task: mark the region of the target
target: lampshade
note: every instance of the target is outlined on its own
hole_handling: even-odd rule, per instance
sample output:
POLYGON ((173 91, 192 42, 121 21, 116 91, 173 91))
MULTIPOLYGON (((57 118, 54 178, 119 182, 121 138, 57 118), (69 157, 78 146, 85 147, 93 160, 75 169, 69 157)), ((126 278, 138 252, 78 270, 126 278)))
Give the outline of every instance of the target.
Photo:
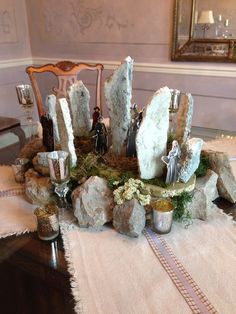
POLYGON ((209 11, 202 11, 199 18, 198 23, 201 24, 214 24, 213 10, 212 12, 212 10, 207 10, 209 11))

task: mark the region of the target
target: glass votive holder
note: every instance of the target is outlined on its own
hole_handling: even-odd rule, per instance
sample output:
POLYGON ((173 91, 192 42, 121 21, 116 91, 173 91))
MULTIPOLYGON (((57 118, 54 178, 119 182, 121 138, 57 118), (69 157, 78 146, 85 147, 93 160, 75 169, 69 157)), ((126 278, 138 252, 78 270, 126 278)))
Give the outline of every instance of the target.
POLYGON ((29 169, 30 165, 30 160, 26 158, 17 158, 12 165, 13 173, 14 173, 15 181, 18 183, 24 183, 25 179, 25 172, 29 169))
POLYGON ((153 225, 154 231, 160 234, 165 234, 170 232, 171 230, 173 218, 173 213, 175 208, 173 203, 169 200, 165 199, 159 199, 151 204, 153 211, 153 225))
POLYGON ((50 177, 52 182, 55 184, 60 184, 66 182, 68 182, 70 178, 69 158, 69 153, 65 151, 53 151, 49 153, 48 152, 47 156, 50 173, 50 177))
POLYGON ((54 204, 46 204, 48 205, 43 205, 35 209, 34 213, 37 219, 37 227, 38 237, 43 240, 49 241, 55 239, 59 234, 59 222, 58 207, 54 204))

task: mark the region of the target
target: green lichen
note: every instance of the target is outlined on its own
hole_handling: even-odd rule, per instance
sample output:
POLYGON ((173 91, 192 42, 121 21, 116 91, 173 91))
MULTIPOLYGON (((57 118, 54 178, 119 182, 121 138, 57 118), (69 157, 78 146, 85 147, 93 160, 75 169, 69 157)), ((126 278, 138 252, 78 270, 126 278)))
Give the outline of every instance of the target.
POLYGON ((173 203, 175 206, 174 214, 173 215, 173 219, 176 221, 184 222, 186 227, 191 224, 192 224, 192 219, 191 214, 188 210, 187 208, 187 204, 191 202, 192 200, 193 195, 191 193, 187 192, 183 192, 178 196, 173 197, 172 199, 173 203))
POLYGON ((201 152, 200 158, 200 162, 198 167, 196 171, 195 172, 195 173, 197 177, 201 177, 205 176, 207 171, 209 168, 210 163, 209 162, 209 158, 206 154, 202 153, 201 152))

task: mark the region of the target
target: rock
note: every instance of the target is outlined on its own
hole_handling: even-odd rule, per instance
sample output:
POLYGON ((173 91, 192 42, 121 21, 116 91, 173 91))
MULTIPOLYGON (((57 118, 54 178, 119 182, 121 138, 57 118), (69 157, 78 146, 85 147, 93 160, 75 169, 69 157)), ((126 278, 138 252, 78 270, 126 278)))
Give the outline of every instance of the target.
POLYGON ((74 211, 74 216, 78 219, 78 223, 80 227, 99 227, 112 220, 112 210, 115 204, 114 205, 113 195, 112 191, 108 188, 106 180, 102 178, 96 176, 92 176, 84 183, 80 186, 75 189, 72 193, 72 204, 74 211))
POLYGON ((113 210, 113 225, 116 230, 120 233, 124 234, 131 237, 138 237, 142 232, 145 226, 145 210, 143 206, 135 199, 131 199, 133 200, 127 201, 121 205, 116 205, 114 209, 113 210))
MULTIPOLYGON (((33 167, 38 173, 44 176, 50 176, 49 166, 47 162, 47 165, 43 164, 39 162, 39 158, 38 155, 36 156, 32 159, 33 167)), ((41 154, 45 154, 44 152, 41 154)))
POLYGON ((152 97, 149 101, 143 112, 143 118, 139 129, 138 130, 136 138, 136 144, 137 154, 140 176, 143 179, 150 179, 161 176, 163 172, 164 164, 161 160, 162 156, 166 155, 167 138, 167 134, 169 126, 169 105, 171 97, 170 91, 168 87, 164 87, 157 91, 152 97))
POLYGON ((72 167, 76 166, 77 162, 77 158, 75 150, 74 142, 74 138, 72 126, 71 117, 68 104, 66 99, 65 98, 61 98, 57 101, 59 102, 59 108, 57 112, 59 130, 60 134, 61 144, 61 150, 68 152, 69 152, 70 156, 70 163, 72 167))
POLYGON ((53 133, 55 146, 57 146, 60 141, 59 131, 58 128, 58 124, 56 110, 56 96, 53 94, 46 96, 46 106, 48 107, 48 111, 49 115, 51 118, 53 122, 53 133))
POLYGON ((35 171, 33 169, 29 169, 25 174, 25 192, 26 196, 31 203, 34 204, 44 205, 49 203, 55 201, 54 189, 49 177, 45 177, 40 175, 35 171))
POLYGON ((209 158, 210 166, 211 169, 218 174, 217 188, 220 196, 225 199, 232 203, 236 203, 236 181, 232 171, 232 170, 227 153, 208 150, 203 152, 205 153, 203 154, 207 154, 209 158))
POLYGON ((199 165, 200 161, 200 156, 203 143, 203 140, 199 138, 193 138, 184 143, 181 147, 181 159, 180 164, 181 162, 181 167, 179 173, 179 180, 185 183, 189 180, 197 169, 199 165))
POLYGON ((169 187, 164 188, 159 186, 148 184, 145 183, 145 189, 146 187, 148 191, 151 196, 151 197, 158 198, 165 198, 177 196, 183 193, 184 192, 191 192, 194 190, 196 182, 196 178, 195 174, 194 174, 187 183, 177 182, 168 186, 169 187))
POLYGON ((120 155, 125 155, 126 151, 126 143, 127 135, 131 120, 130 110, 131 106, 132 90, 133 64, 133 60, 128 56, 107 80, 106 78, 104 90, 110 119, 110 123, 112 143, 111 151, 115 154, 120 155))
POLYGON ((70 86, 68 93, 69 98, 70 102, 70 107, 72 120, 72 124, 75 137, 76 136, 88 136, 91 128, 90 113, 89 103, 90 99, 90 93, 81 80, 80 80, 70 86))
POLYGON ((193 98, 191 94, 184 94, 182 100, 181 105, 177 114, 177 125, 176 138, 179 144, 185 143, 189 138, 191 132, 191 128, 193 112, 193 98))
POLYGON ((45 152, 45 148, 42 143, 42 138, 34 138, 34 139, 24 145, 24 146, 21 150, 19 154, 19 157, 22 158, 27 158, 31 160, 36 156, 38 152, 45 152))
POLYGON ((205 177, 197 178, 197 179, 195 188, 192 201, 188 206, 188 210, 192 213, 192 218, 196 218, 204 220, 207 220, 214 212, 219 211, 218 207, 212 202, 218 197, 217 187, 216 187, 218 176, 215 172, 209 169, 208 170, 205 177))

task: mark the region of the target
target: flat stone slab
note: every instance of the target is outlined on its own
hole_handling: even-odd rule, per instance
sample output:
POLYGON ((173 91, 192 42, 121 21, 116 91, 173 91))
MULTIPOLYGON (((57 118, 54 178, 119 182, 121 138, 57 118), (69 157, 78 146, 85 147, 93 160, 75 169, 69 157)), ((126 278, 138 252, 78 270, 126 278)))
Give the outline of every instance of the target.
POLYGON ((143 179, 150 179, 161 176, 163 172, 163 169, 165 166, 161 159, 161 157, 166 155, 167 138, 167 134, 169 126, 169 105, 171 97, 170 91, 168 87, 163 87, 154 93, 154 94, 149 100, 146 106, 143 111, 143 118, 139 129, 136 136, 136 144, 137 154, 140 176, 143 179))
POLYGON ((214 151, 208 150, 204 150, 204 153, 208 155, 210 164, 210 169, 211 169, 218 174, 217 186, 218 190, 220 196, 225 199, 232 203, 236 203, 236 182, 230 163, 228 156, 225 152, 214 151))
POLYGON ((194 190, 196 182, 196 175, 194 174, 187 183, 177 182, 165 188, 159 186, 148 184, 145 183, 145 186, 153 198, 154 197, 162 198, 178 196, 184 192, 191 192, 194 190))
POLYGON ((218 176, 215 172, 209 169, 204 177, 197 178, 192 201, 191 202, 188 206, 188 210, 192 213, 192 218, 196 218, 198 219, 205 220, 209 219, 211 215, 215 213, 215 212, 220 210, 219 209, 213 202, 219 195, 218 194, 217 187, 216 187, 218 176))
POLYGON ((129 57, 127 57, 121 64, 113 73, 111 76, 106 79, 104 86, 104 91, 105 97, 110 119, 111 134, 112 142, 111 150, 114 154, 121 155, 121 156, 126 154, 126 143, 128 131, 130 125, 131 119, 130 109, 131 105, 132 93, 133 62, 133 60, 129 57))
POLYGON ((71 85, 68 91, 68 94, 70 102, 70 107, 72 122, 73 131, 75 136, 88 136, 91 128, 90 113, 89 103, 90 101, 90 95, 89 91, 86 87, 81 80, 80 80, 75 83, 71 85))

